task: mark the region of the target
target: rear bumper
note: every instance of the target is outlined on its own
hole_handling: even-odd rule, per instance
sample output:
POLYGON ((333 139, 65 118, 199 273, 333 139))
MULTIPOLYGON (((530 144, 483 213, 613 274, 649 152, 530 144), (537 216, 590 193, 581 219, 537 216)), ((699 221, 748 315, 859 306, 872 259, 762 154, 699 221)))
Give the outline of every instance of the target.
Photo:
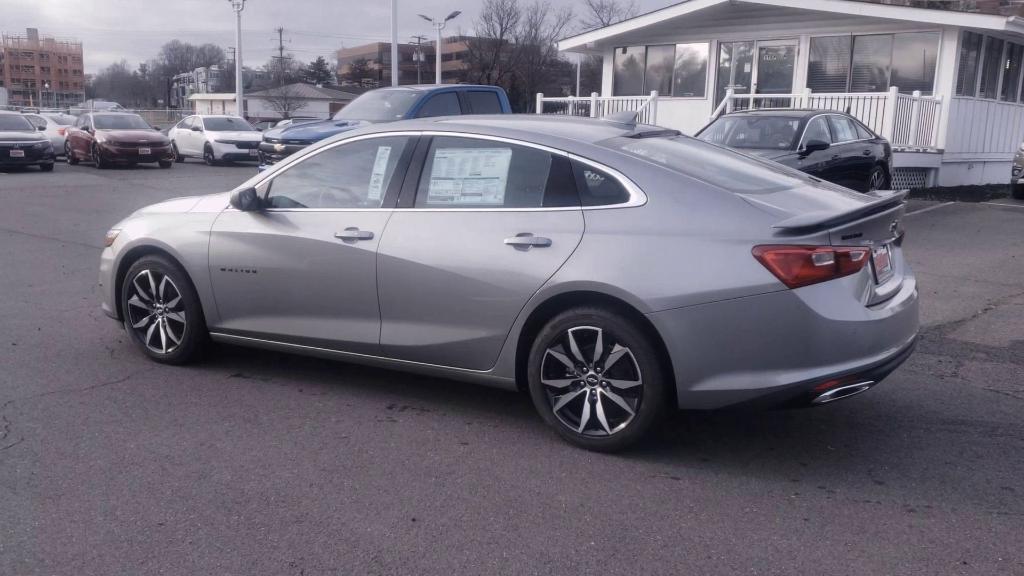
POLYGON ((919 329, 917 281, 907 269, 902 286, 892 298, 870 307, 848 295, 864 288, 863 279, 853 276, 808 287, 649 314, 649 318, 663 338, 671 358, 680 409, 714 409, 738 406, 774 406, 811 400, 814 387, 829 380, 859 375, 876 382, 886 376, 910 355, 919 329))
POLYGON ((150 154, 139 154, 139 147, 117 147, 106 145, 99 146, 99 152, 103 159, 112 163, 123 163, 127 164, 142 163, 152 163, 162 161, 172 161, 174 157, 170 146, 162 147, 150 147, 150 154))

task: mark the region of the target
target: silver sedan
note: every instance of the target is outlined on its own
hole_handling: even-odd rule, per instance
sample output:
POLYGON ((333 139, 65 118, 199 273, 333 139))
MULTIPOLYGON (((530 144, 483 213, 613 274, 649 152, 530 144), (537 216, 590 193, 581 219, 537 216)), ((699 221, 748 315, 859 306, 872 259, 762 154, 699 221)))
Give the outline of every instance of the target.
POLYGON ((869 196, 835 186, 792 170, 654 127, 622 122, 550 117, 478 117, 408 121, 365 128, 322 141, 228 192, 172 200, 140 210, 109 230, 100 270, 104 312, 121 322, 140 351, 157 361, 174 364, 196 360, 208 340, 318 356, 468 380, 528 392, 542 418, 567 440, 593 450, 618 450, 640 439, 671 409, 824 404, 868 390, 910 355, 918 330, 918 287, 901 251, 903 196, 869 196))

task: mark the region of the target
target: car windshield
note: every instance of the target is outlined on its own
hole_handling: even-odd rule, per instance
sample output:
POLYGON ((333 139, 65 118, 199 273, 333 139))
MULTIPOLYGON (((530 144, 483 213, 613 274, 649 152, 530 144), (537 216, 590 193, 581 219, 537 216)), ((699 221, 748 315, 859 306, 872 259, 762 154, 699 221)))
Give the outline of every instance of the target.
POLYGON ((45 117, 60 125, 67 126, 72 125, 76 121, 76 117, 71 115, 65 114, 44 114, 45 117))
POLYGON ((31 131, 35 129, 33 125, 25 118, 19 115, 0 114, 0 130, 19 131, 31 131))
POLYGON ((419 97, 419 93, 413 90, 399 89, 395 90, 385 89, 368 92, 360 96, 336 113, 333 118, 337 120, 360 120, 374 122, 383 122, 400 120, 419 97))
POLYGON ((685 136, 666 138, 650 138, 638 139, 626 137, 616 137, 606 141, 607 145, 639 158, 656 163, 723 189, 738 193, 769 193, 809 185, 831 188, 828 184, 789 167, 685 136))
POLYGON ((742 115, 721 117, 698 135, 699 139, 716 144, 733 148, 790 150, 795 148, 800 122, 800 118, 781 116, 742 115))
POLYGON ((93 115, 93 121, 96 129, 135 130, 149 130, 153 128, 143 119, 140 116, 132 114, 113 114, 109 115, 93 115))
POLYGON ((233 117, 208 117, 203 119, 206 130, 217 132, 218 131, 253 131, 255 130, 248 122, 241 118, 233 117))

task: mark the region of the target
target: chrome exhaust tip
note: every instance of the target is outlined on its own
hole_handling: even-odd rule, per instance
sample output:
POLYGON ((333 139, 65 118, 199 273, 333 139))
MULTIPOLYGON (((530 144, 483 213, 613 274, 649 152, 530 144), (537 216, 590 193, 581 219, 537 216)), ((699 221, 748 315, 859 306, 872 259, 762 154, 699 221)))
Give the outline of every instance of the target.
POLYGON ((812 404, 818 405, 827 403, 846 398, 864 392, 872 387, 877 383, 874 381, 864 381, 856 383, 840 386, 829 390, 816 397, 812 400, 812 404))

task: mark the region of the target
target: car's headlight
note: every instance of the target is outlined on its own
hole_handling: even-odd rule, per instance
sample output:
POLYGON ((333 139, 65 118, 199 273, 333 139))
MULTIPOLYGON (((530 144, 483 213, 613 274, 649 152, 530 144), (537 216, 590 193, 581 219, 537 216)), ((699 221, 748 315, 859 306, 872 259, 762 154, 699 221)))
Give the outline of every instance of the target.
POLYGON ((114 242, 118 236, 121 230, 115 228, 107 231, 105 235, 104 242, 105 247, 110 247, 114 242))

